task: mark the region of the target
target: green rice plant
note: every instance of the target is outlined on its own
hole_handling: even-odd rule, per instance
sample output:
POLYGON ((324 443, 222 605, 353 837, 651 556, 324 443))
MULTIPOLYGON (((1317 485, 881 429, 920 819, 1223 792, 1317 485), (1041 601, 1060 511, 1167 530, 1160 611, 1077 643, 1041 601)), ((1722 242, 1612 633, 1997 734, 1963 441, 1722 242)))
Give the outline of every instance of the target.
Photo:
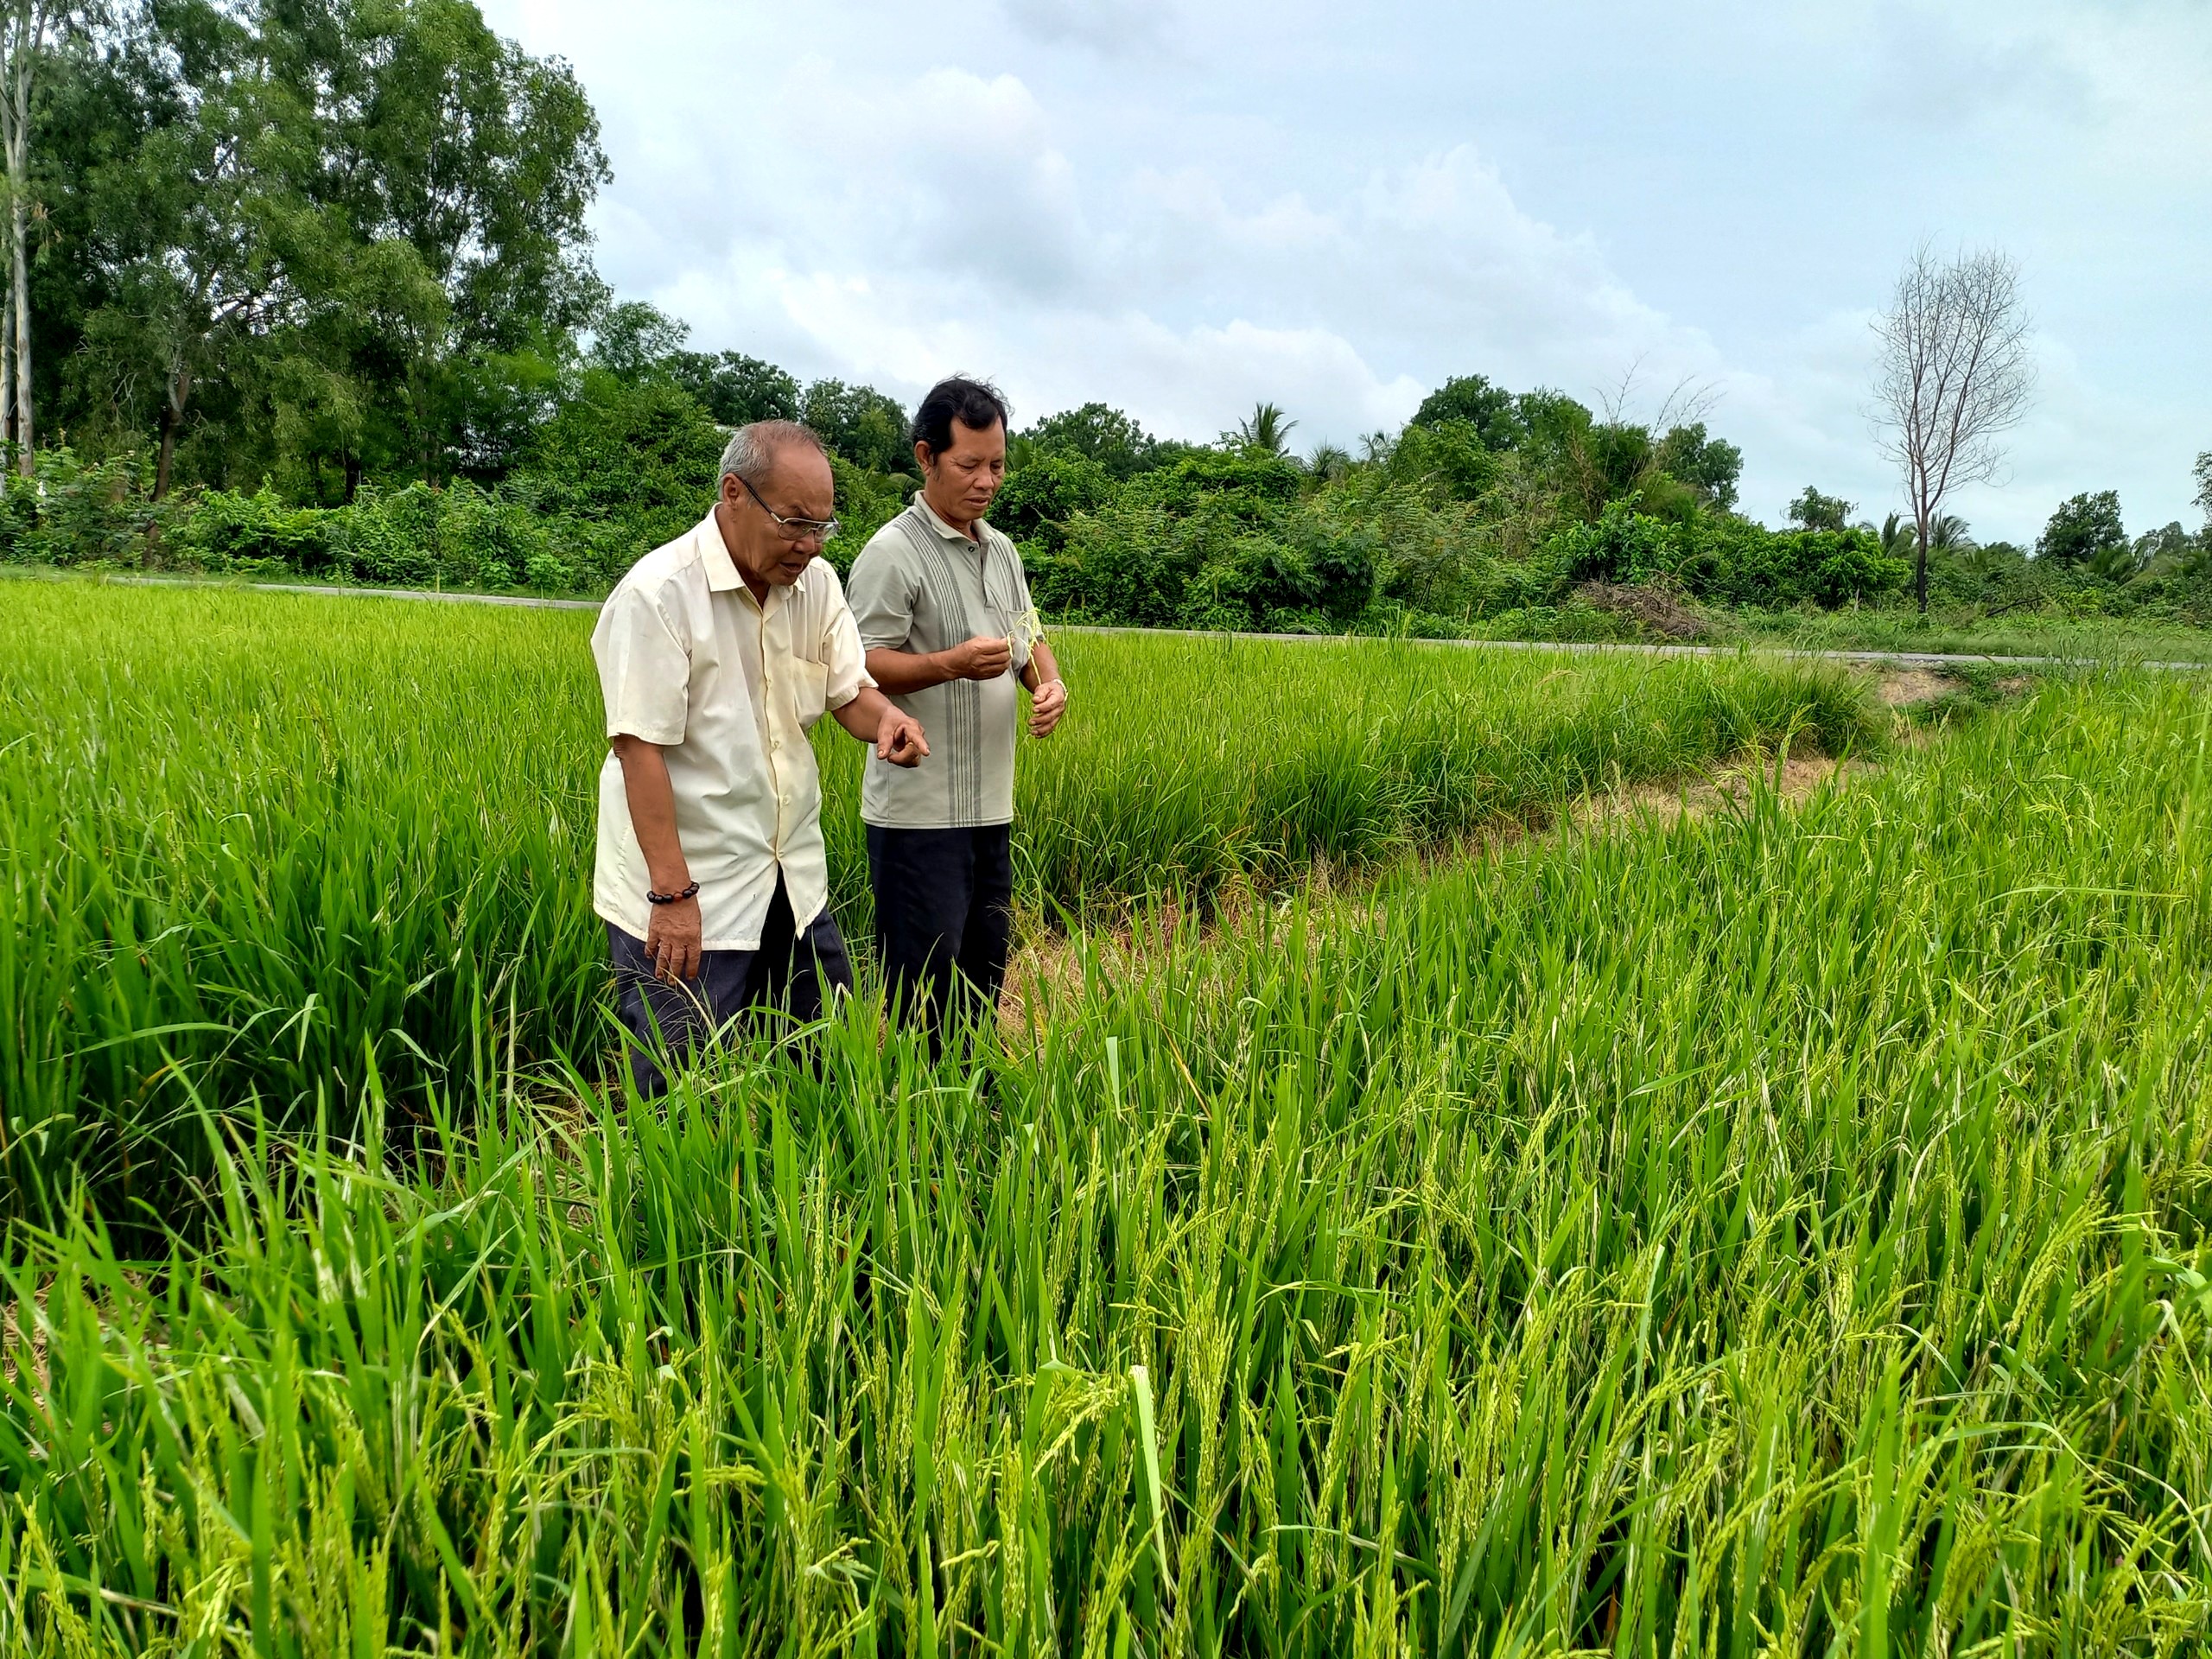
MULTIPOLYGON (((78 1175, 92 1175, 111 1213, 166 1199, 178 1172, 203 1161, 191 1109, 257 1106, 272 1124, 353 1127, 372 1073, 412 1119, 434 1095, 469 1099, 509 1060, 574 1056, 588 1071, 607 1046, 604 933, 588 909, 598 771, 605 753, 588 615, 324 597, 16 583, 0 589, 0 1214, 42 1214, 78 1175)), ((1382 646, 1286 646, 1079 636, 1064 641, 1077 709, 1053 740, 1025 749, 1018 846, 1027 903, 1087 917, 1157 892, 1203 900, 1232 880, 1286 881, 1310 861, 1368 863, 1613 779, 1668 776, 1793 731, 1833 748, 1878 737, 1863 690, 1839 677, 1752 661, 1585 663, 1382 646)), ((838 732, 823 738, 833 893, 849 932, 867 935, 864 849, 856 812, 861 748, 838 732)))
POLYGON ((135 1256, 90 1214, 10 1240, 0 1306, 0 1650, 40 1656, 118 1654, 2184 1654, 2208 1642, 2212 1363, 2212 719, 2198 684, 2123 681, 2051 686, 1847 789, 1517 848, 1476 867, 1254 913, 1143 956, 1080 938, 1081 982, 1037 1000, 989 1097, 854 1007, 801 1056, 760 1046, 716 1055, 653 1110, 601 1095, 591 1077, 506 1071, 453 1087, 419 1161, 330 1132, 291 1138, 210 1116, 209 1232, 135 1256))

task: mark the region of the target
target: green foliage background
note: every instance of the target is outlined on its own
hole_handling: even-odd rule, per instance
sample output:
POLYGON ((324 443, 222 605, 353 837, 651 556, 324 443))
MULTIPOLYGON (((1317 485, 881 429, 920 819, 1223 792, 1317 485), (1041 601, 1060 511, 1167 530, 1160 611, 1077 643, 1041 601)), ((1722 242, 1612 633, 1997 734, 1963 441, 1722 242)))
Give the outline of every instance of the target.
MULTIPOLYGON (((906 407, 875 386, 798 376, 742 350, 696 350, 682 320, 611 294, 592 267, 584 214, 608 172, 592 106, 568 67, 499 37, 470 0, 125 0, 70 14, 36 78, 30 186, 41 226, 31 283, 35 401, 44 445, 0 505, 0 561, 593 594, 704 512, 728 430, 763 417, 806 421, 835 452, 844 563, 916 486, 906 407)), ((1431 391, 1402 431, 1294 454, 1294 414, 1262 402, 1207 444, 1160 438, 1102 402, 1033 416, 1014 437, 995 520, 1026 545, 1046 611, 1091 621, 1211 629, 1610 638, 1725 636, 1783 617, 1897 605, 1913 529, 1855 524, 1853 504, 1808 485, 1778 533, 1737 512, 1743 454, 1692 407, 1649 419, 1468 372, 1431 391)), ((1934 587, 1956 621, 2028 613, 2212 624, 2212 537, 2175 523, 2131 540, 2110 491, 2060 506, 2032 556, 1975 543, 1955 519, 1933 527, 1934 587)))

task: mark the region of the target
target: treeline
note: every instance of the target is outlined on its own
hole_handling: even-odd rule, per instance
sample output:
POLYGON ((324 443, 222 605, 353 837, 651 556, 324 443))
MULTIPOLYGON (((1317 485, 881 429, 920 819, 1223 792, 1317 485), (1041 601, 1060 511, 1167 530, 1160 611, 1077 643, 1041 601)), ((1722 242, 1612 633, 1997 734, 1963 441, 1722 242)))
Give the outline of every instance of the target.
POLYGON ((95 7, 39 7, 44 30, 0 29, 0 73, 29 92, 22 143, 6 152, 22 276, 0 292, 0 434, 11 474, 0 498, 0 560, 51 564, 119 563, 588 591, 607 584, 643 549, 696 518, 727 425, 769 414, 802 416, 837 438, 855 479, 904 467, 904 411, 880 393, 828 380, 809 386, 742 354, 686 352, 681 327, 645 307, 616 305, 590 262, 584 213, 608 174, 593 108, 565 63, 531 56, 493 33, 467 0, 123 0, 95 7))
POLYGON ((54 31, 36 51, 16 34, 10 73, 26 74, 32 94, 19 192, 31 226, 27 278, 10 297, 29 305, 29 396, 8 400, 7 437, 58 442, 92 460, 136 453, 149 502, 181 487, 253 490, 265 478, 285 499, 308 505, 350 501, 365 483, 495 478, 521 461, 560 396, 565 358, 607 299, 586 254, 583 214, 607 173, 594 111, 570 71, 499 38, 466 0, 121 0, 120 4, 56 9, 54 31))
MULTIPOLYGON (((499 39, 465 0, 131 0, 62 12, 42 44, 6 37, 33 92, 17 178, 25 275, 5 296, 29 347, 0 365, 0 419, 15 466, 0 496, 0 560, 303 575, 360 582, 593 593, 702 511, 726 429, 768 416, 805 420, 832 446, 845 536, 830 556, 847 559, 916 486, 903 407, 877 389, 798 378, 757 357, 692 350, 683 324, 642 303, 616 304, 590 264, 583 214, 607 173, 594 111, 568 67, 499 39)), ((1293 420, 1267 404, 1205 445, 1158 438, 1103 404, 1033 418, 1016 435, 996 520, 1027 545, 1041 605, 1064 618, 1179 626, 1592 637, 1697 630, 1700 608, 1883 605, 1904 588, 1918 532, 1808 488, 1777 531, 1737 512, 1742 454, 1687 408, 1643 422, 1546 390, 1514 392, 1474 373, 1446 382, 1398 433, 1297 453, 1293 420)), ((2109 493, 2066 503, 2035 550, 1978 545, 1955 519, 1929 527, 1937 595, 1991 611, 2060 602, 2075 610, 2152 609, 2212 621, 2212 535, 2174 526, 2131 539, 2109 493)), ((2212 457, 2198 499, 2212 515, 2212 457)))

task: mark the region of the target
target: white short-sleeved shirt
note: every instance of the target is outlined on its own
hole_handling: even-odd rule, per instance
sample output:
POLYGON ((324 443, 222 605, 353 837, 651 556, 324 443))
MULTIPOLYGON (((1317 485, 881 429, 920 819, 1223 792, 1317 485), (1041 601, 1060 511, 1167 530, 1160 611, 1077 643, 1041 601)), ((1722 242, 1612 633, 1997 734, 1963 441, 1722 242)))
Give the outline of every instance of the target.
MULTIPOLYGON (((625 575, 604 604, 591 640, 604 696, 608 737, 628 734, 661 747, 673 790, 678 836, 691 878, 698 883, 705 950, 757 950, 780 868, 797 926, 804 927, 820 915, 828 898, 817 768, 806 728, 870 686, 857 630, 834 569, 817 558, 791 587, 771 587, 762 605, 742 582, 712 512, 688 534, 645 555, 625 575)), ((621 764, 610 752, 601 771, 594 907, 602 918, 643 939, 651 917, 649 871, 632 825, 621 764)))

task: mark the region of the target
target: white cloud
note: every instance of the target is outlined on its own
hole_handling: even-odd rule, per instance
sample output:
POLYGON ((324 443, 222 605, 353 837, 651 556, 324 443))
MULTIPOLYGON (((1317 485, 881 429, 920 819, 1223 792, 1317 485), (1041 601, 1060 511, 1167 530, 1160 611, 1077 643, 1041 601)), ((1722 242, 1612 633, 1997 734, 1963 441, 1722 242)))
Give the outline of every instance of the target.
POLYGON ((1299 418, 1301 445, 1400 421, 1427 387, 1465 371, 1596 398, 1634 370, 1646 404, 1686 380, 1719 394, 1708 423, 1746 451, 1745 505, 1772 518, 1808 481, 1876 508, 1895 493, 1865 419, 1867 315, 1905 250, 1927 233, 2010 245, 2024 254, 2048 369, 2037 417, 2018 435, 2015 485, 1973 498, 1978 528, 2029 535, 2063 493, 2119 486, 2133 525, 2184 512, 2189 456, 2212 443, 2212 343, 2195 273, 2212 254, 2212 35, 2191 0, 1916 3, 1853 14, 1808 0, 1675 20, 1622 3, 1485 18, 1433 4, 1362 12, 1298 4, 1264 21, 1216 0, 1006 0, 955 30, 925 29, 886 0, 736 12, 701 0, 634 0, 619 29, 587 0, 491 0, 494 25, 572 57, 602 114, 617 179, 595 213, 601 268, 620 288, 685 316, 696 340, 912 395, 950 368, 996 374, 1027 415, 1103 397, 1173 435, 1209 437, 1264 397, 1299 418), (1956 124, 1931 130, 1921 118, 1946 98, 1956 124))

